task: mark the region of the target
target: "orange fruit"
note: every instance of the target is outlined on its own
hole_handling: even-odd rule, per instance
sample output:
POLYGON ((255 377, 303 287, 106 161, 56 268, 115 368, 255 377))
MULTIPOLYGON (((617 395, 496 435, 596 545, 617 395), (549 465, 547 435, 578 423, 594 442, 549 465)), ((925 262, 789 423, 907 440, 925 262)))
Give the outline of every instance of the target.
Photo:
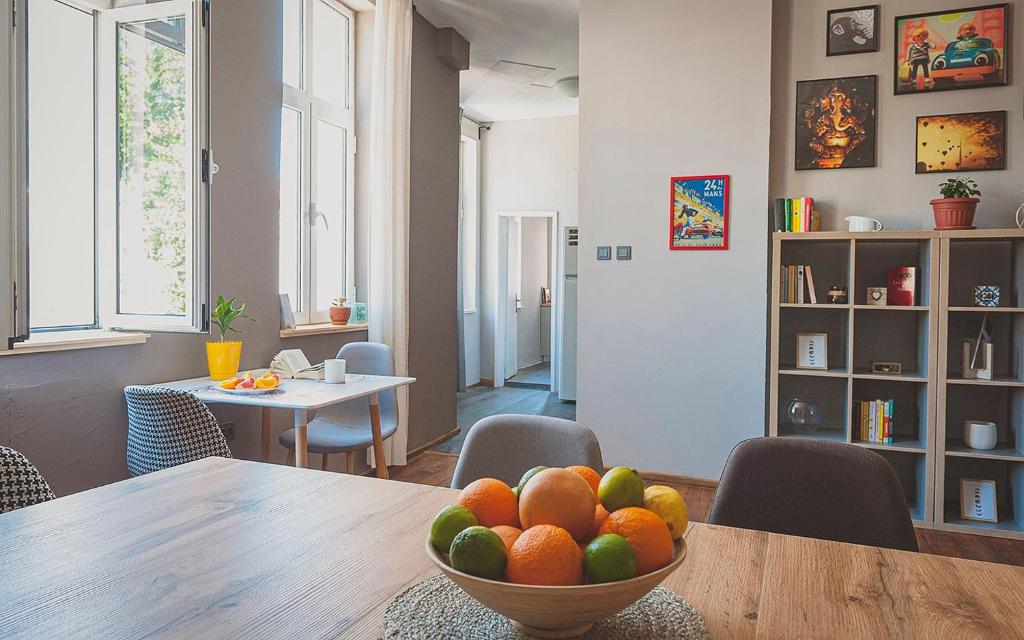
POLYGON ((564 468, 582 477, 590 485, 595 497, 597 501, 598 486, 602 477, 594 470, 585 466, 577 465, 564 468))
POLYGON ((522 489, 519 499, 519 518, 524 531, 534 526, 544 524, 557 526, 567 530, 574 539, 581 541, 592 532, 596 504, 594 494, 589 485, 582 477, 571 471, 559 468, 550 468, 537 473, 522 489))
POLYGON ((610 514, 604 506, 599 503, 596 506, 593 524, 592 537, 596 537, 602 526, 610 514))
POLYGON ((470 510, 477 519, 480 525, 488 528, 500 525, 519 527, 518 507, 516 497, 509 486, 500 480, 489 478, 484 478, 472 482, 461 491, 456 502, 470 510))
POLYGON ((506 568, 508 581, 513 583, 538 585, 561 586, 577 585, 583 583, 583 552, 567 530, 553 525, 541 524, 523 531, 508 553, 506 568))
POLYGON ((523 532, 518 528, 506 525, 499 525, 491 528, 502 540, 507 551, 509 551, 518 538, 523 532))
POLYGON ((621 536, 629 542, 636 554, 638 575, 644 575, 668 565, 673 558, 674 548, 671 534, 667 526, 660 516, 646 509, 637 507, 628 507, 612 512, 607 518, 599 531, 599 535, 613 533, 621 536))

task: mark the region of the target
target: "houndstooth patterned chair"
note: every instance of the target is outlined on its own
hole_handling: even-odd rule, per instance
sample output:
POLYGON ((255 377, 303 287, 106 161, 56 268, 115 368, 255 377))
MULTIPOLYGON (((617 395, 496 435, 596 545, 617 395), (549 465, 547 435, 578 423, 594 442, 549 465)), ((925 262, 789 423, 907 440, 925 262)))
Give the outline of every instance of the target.
POLYGON ((54 499, 55 497, 47 482, 31 462, 23 455, 17 451, 0 445, 0 514, 54 499))
POLYGON ((127 463, 132 475, 138 476, 211 456, 231 458, 232 454, 215 418, 206 406, 193 395, 182 391, 152 386, 128 386, 124 391, 128 408, 128 423, 127 463))

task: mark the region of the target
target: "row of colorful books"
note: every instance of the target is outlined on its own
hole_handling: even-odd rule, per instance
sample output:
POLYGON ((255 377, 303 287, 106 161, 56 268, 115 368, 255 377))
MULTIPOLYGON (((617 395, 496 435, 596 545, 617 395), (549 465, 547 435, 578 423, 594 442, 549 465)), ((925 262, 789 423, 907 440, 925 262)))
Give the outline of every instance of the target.
POLYGON ((793 232, 811 232, 820 230, 820 217, 814 207, 813 197, 802 197, 798 198, 778 198, 773 201, 774 231, 793 232))
POLYGON ((883 400, 860 401, 860 414, 859 441, 881 444, 893 444, 893 426, 894 400, 883 400))
POLYGON ((812 269, 811 265, 782 265, 781 273, 780 303, 787 304, 817 304, 812 269))

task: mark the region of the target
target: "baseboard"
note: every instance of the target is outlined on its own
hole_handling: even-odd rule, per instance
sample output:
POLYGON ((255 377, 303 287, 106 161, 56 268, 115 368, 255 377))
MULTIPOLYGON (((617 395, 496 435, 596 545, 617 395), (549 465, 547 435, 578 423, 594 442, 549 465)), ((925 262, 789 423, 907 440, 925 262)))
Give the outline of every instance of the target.
POLYGON ((455 427, 455 428, 422 446, 418 447, 407 453, 407 459, 413 458, 457 436, 461 431, 460 427, 455 427))
MULTIPOLYGON (((678 484, 709 488, 717 489, 719 482, 718 480, 687 476, 662 472, 654 472, 637 470, 641 477, 648 482, 678 484)), ((610 467, 605 468, 610 470, 610 467)))
POLYGON ((476 384, 468 386, 469 388, 478 387, 488 387, 493 388, 495 387, 494 380, 481 378, 476 384))

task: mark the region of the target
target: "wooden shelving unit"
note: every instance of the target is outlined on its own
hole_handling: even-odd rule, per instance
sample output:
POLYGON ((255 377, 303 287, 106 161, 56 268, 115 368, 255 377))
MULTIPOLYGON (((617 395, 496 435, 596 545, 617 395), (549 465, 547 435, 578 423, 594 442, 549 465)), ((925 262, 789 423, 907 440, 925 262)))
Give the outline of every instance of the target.
POLYGON ((769 435, 843 442, 872 449, 888 460, 901 480, 915 526, 953 531, 1024 539, 1024 231, 998 231, 838 233, 773 234, 770 352, 769 435), (819 301, 830 285, 846 285, 850 297, 849 304, 780 304, 780 266, 791 264, 812 265, 819 301), (962 340, 976 335, 986 311, 994 330, 996 368, 994 381, 962 379, 960 357, 962 340), (892 445, 857 441, 858 401, 890 397, 896 401, 895 436, 892 445), (996 480, 999 523, 978 522, 960 519, 960 478, 996 480), (866 305, 866 287, 885 286, 887 269, 898 266, 917 266, 916 307, 866 305), (822 371, 795 368, 797 332, 828 333, 829 370, 822 371), (812 398, 822 411, 822 424, 815 433, 803 433, 785 422, 782 414, 793 397, 812 398), (965 419, 991 420, 1000 426, 998 448, 986 452, 969 449, 962 441, 962 425, 965 419), (1001 288, 1001 308, 970 307, 974 284, 998 284, 1001 288), (903 364, 902 375, 872 374, 871 360, 897 360, 903 364))

